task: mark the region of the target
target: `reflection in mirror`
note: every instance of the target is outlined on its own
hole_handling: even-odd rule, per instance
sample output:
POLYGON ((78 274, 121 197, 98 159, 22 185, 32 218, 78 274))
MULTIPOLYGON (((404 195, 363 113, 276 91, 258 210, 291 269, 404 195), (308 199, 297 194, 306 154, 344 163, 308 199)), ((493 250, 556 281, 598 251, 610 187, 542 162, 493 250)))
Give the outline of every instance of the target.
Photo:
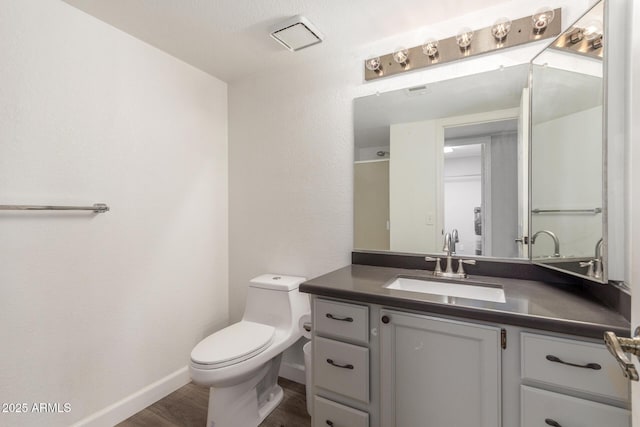
POLYGON ((517 233, 518 189, 517 164, 518 160, 517 119, 511 119, 445 128, 443 186, 444 184, 444 230, 453 232, 455 229, 459 241, 456 245, 456 253, 460 255, 483 255, 507 258, 518 257, 517 233))
POLYGON ((604 213, 606 207, 603 202, 603 49, 601 32, 596 44, 586 45, 586 29, 595 22, 602 22, 603 7, 601 1, 532 61, 531 128, 531 252, 533 261, 605 282, 606 277, 603 257, 604 213))
POLYGON ((442 253, 444 233, 458 234, 454 249, 457 255, 509 258, 528 257, 527 247, 516 241, 528 231, 528 161, 526 139, 529 118, 523 116, 527 102, 528 64, 356 99, 355 105, 354 224, 354 249, 433 254, 442 253))

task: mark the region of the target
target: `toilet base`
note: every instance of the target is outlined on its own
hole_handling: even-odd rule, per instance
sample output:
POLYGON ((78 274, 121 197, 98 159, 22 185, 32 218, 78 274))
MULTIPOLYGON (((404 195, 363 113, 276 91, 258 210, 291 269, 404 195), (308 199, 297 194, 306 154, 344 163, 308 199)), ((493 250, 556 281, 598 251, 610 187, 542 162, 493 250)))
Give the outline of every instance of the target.
POLYGON ((262 407, 258 411, 259 413, 258 424, 262 423, 267 416, 280 404, 283 399, 284 395, 282 388, 278 385, 276 385, 270 396, 268 401, 264 403, 262 407))
POLYGON ((277 374, 280 364, 281 354, 266 364, 251 378, 239 384, 230 387, 210 388, 209 403, 206 427, 257 427, 281 402, 284 394, 282 389, 277 383, 277 374))

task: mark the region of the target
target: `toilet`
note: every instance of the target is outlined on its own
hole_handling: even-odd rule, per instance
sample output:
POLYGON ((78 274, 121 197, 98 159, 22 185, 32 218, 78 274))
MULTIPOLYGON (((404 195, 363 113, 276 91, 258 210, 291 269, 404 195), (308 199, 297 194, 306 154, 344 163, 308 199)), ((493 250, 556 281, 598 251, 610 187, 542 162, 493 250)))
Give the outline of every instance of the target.
POLYGON ((297 341, 303 335, 299 320, 310 312, 308 296, 299 292, 298 287, 306 278, 271 274, 264 274, 251 280, 248 288, 245 312, 241 321, 216 332, 198 343, 191 352, 190 373, 193 382, 210 388, 207 427, 257 427, 283 399, 283 391, 277 383, 277 378, 283 351, 297 341))

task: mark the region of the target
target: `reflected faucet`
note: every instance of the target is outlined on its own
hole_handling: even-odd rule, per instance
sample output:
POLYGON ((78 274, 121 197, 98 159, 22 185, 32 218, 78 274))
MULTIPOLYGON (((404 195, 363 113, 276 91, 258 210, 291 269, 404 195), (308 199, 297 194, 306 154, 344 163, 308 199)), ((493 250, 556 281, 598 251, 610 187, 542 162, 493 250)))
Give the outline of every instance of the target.
POLYGON ((553 256, 556 257, 560 257, 560 246, 558 238, 555 233, 552 232, 547 230, 541 230, 537 232, 531 237, 531 244, 535 244, 536 239, 538 235, 543 234, 545 234, 549 236, 553 239, 554 243, 554 252, 553 256))
POLYGON ((595 258, 597 259, 601 259, 602 257, 603 242, 603 238, 600 238, 597 243, 595 247, 595 258))
POLYGON ((603 242, 604 244, 603 238, 600 238, 595 247, 594 272, 594 277, 599 279, 602 278, 603 272, 602 255, 603 257, 603 242))
POLYGON ((454 255, 456 254, 456 243, 460 242, 459 241, 459 234, 457 229, 453 229, 451 233, 451 254, 454 255))
POLYGON ((444 236, 444 243, 442 251, 448 256, 452 256, 452 249, 451 251, 452 243, 452 237, 450 233, 446 233, 444 236))
POLYGON ((596 244, 595 249, 595 256, 593 260, 583 261, 579 263, 580 267, 588 267, 586 274, 588 277, 592 277, 598 279, 602 279, 603 274, 602 259, 603 242, 603 238, 600 238, 596 244))

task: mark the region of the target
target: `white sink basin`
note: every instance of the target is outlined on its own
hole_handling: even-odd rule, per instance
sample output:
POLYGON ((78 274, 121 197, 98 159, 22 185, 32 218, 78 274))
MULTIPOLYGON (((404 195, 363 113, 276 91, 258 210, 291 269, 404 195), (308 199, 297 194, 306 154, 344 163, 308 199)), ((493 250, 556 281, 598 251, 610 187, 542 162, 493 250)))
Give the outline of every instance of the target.
POLYGON ((502 303, 506 302, 505 295, 503 289, 498 287, 494 287, 443 282, 425 279, 416 279, 412 278, 398 277, 392 282, 386 285, 385 288, 389 289, 447 296, 502 303))

